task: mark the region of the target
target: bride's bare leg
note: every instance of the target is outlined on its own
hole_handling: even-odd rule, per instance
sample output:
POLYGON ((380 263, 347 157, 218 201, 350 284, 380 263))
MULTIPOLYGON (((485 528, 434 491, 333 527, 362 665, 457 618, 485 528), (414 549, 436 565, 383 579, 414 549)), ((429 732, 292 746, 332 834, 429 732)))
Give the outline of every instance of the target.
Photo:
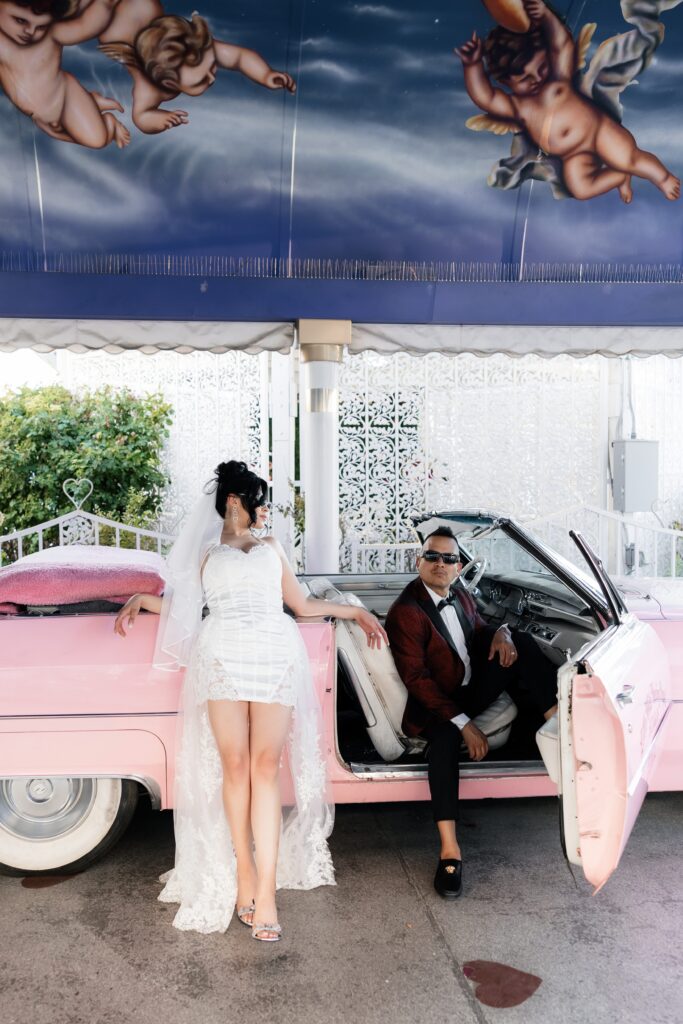
POLYGON ((249 741, 249 703, 244 701, 211 700, 207 702, 210 722, 221 758, 223 771, 223 803, 231 834, 236 857, 238 886, 237 905, 247 906, 256 896, 256 870, 253 857, 250 813, 251 795, 249 741))
POLYGON ((250 706, 251 817, 252 829, 255 845, 257 880, 255 922, 273 923, 277 921, 275 898, 277 857, 280 834, 282 812, 279 779, 280 759, 290 725, 291 709, 282 705, 253 702, 250 706))

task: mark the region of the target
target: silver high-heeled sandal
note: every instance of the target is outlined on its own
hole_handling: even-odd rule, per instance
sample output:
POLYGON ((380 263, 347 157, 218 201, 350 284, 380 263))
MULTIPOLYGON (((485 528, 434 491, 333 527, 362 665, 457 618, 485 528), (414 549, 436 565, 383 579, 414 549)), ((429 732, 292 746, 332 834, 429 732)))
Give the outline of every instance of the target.
POLYGON ((253 899, 249 905, 241 906, 236 906, 236 914, 241 923, 251 928, 253 925, 253 915, 255 911, 255 903, 253 899), (247 914, 252 914, 252 922, 245 919, 247 914))
POLYGON ((258 941, 271 942, 275 942, 280 940, 282 936, 282 927, 278 922, 270 924, 266 923, 254 923, 252 926, 252 937, 258 941), (271 932, 276 933, 273 935, 261 935, 260 932, 271 932))

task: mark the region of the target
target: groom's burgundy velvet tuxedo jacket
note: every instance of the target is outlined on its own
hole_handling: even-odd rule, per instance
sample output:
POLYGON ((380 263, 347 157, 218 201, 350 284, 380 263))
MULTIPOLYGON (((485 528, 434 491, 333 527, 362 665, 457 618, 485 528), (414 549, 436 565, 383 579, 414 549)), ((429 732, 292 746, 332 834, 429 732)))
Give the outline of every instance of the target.
MULTIPOLYGON (((457 652, 441 614, 419 577, 409 583, 390 609, 385 624, 396 666, 409 694, 401 726, 407 736, 418 737, 426 728, 449 720, 463 711, 458 701, 458 692, 464 677, 464 664, 457 652)), ((489 626, 480 615, 473 599, 462 587, 456 586, 453 591, 459 603, 456 609, 470 653, 488 651, 496 627, 489 626)), ((467 686, 477 685, 472 678, 467 686)))

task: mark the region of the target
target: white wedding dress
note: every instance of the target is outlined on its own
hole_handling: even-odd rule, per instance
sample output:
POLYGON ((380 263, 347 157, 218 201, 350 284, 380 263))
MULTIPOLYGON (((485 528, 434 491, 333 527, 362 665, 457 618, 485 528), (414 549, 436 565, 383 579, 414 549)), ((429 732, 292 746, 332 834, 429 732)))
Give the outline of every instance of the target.
POLYGON ((202 621, 192 647, 182 692, 176 760, 174 819, 176 846, 175 867, 159 877, 166 884, 158 899, 181 904, 172 923, 177 929, 203 932, 225 931, 234 911, 237 895, 236 864, 222 799, 222 765, 208 717, 207 700, 224 699, 278 703, 294 707, 286 751, 295 791, 295 805, 284 810, 276 883, 281 888, 308 889, 334 882, 334 871, 327 841, 333 825, 333 806, 328 800, 321 713, 313 685, 306 649, 295 621, 283 611, 280 557, 271 545, 262 542, 246 553, 228 545, 211 544, 203 566, 202 583, 210 614, 202 621))

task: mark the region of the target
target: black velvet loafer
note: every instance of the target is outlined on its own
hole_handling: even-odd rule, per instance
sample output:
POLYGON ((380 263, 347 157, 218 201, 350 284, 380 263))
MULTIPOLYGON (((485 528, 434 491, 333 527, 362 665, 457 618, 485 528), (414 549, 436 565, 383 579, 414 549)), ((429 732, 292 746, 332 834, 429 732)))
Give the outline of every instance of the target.
POLYGON ((444 859, 439 861, 434 880, 434 887, 437 893, 444 899, 454 899, 461 895, 462 887, 462 861, 455 859, 444 859))

